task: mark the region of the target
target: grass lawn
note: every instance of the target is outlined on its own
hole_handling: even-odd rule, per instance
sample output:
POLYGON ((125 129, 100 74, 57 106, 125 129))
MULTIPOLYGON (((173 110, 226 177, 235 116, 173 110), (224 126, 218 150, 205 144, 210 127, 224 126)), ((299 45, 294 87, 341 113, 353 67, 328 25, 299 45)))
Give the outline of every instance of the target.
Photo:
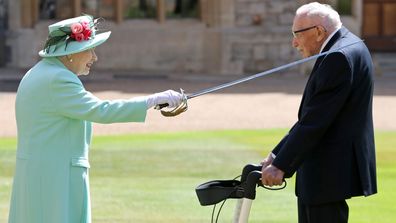
MULTIPOLYGON (((277 130, 252 130, 196 132, 157 134, 141 134, 117 136, 94 137, 90 154, 90 161, 91 165, 90 174, 93 222, 117 222, 121 223, 138 222, 167 222, 171 223, 186 222, 210 222, 212 206, 200 206, 195 193, 195 187, 204 182, 216 179, 231 179, 240 174, 244 165, 250 163, 257 163, 271 150, 287 131, 283 129, 277 130)), ((350 223, 370 223, 375 222, 388 223, 395 222, 396 216, 396 163, 396 132, 390 132, 376 131, 378 185, 380 191, 377 195, 366 198, 355 198, 349 201, 350 211, 350 223)), ((287 188, 281 191, 269 191, 259 188, 250 213, 250 222, 269 222, 276 223, 297 221, 296 204, 296 199, 294 195, 294 179, 289 179, 287 188)), ((9 204, 15 160, 16 138, 0 138, 0 222, 7 222, 9 204)), ((232 222, 232 217, 235 205, 235 200, 228 200, 222 210, 219 222, 232 222)))

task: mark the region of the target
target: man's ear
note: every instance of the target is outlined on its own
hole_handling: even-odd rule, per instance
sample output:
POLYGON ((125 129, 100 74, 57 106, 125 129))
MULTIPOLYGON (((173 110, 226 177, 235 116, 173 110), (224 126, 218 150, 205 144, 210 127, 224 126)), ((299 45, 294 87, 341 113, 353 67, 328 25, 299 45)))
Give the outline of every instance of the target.
POLYGON ((328 34, 326 30, 323 26, 317 26, 316 30, 317 34, 317 39, 315 39, 319 42, 324 41, 328 36, 328 34))

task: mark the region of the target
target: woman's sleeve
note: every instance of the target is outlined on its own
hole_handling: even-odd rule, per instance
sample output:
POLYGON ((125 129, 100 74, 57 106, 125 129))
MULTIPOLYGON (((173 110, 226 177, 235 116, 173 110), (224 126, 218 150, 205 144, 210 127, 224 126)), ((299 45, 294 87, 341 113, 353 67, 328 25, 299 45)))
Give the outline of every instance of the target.
POLYGON ((146 100, 142 97, 126 100, 101 100, 88 91, 86 91, 78 77, 70 72, 65 71, 57 73, 51 83, 50 96, 51 102, 55 107, 56 112, 64 116, 75 119, 85 120, 93 122, 102 123, 131 122, 144 122, 147 114, 147 109, 146 100))

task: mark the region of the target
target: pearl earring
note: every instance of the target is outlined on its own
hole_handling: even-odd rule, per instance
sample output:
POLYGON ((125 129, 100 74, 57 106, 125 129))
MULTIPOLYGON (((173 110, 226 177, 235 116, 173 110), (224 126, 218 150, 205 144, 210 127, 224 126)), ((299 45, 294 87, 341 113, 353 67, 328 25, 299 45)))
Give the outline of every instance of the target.
POLYGON ((70 57, 69 62, 72 63, 73 61, 72 57, 71 59, 70 57))

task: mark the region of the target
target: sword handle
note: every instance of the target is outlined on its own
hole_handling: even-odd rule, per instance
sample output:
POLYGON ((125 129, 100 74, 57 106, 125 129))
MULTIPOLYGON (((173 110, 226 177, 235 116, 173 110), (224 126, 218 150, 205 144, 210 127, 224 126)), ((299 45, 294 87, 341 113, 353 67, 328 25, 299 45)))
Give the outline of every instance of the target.
POLYGON ((169 104, 167 103, 163 103, 165 104, 159 104, 154 107, 156 110, 161 110, 161 109, 169 106, 169 104))

